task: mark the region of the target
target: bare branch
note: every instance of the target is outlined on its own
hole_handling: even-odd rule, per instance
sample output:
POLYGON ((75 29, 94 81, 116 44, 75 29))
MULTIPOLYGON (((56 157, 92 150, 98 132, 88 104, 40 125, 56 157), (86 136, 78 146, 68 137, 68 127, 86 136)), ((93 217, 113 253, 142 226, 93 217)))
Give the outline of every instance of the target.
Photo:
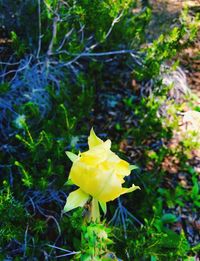
POLYGON ((74 31, 73 27, 68 33, 66 33, 60 45, 57 49, 56 52, 59 52, 63 47, 66 41, 70 36, 73 32, 74 31))
MULTIPOLYGON (((105 37, 104 40, 104 41, 108 38, 112 31, 114 27, 114 25, 120 21, 120 19, 122 16, 124 12, 123 10, 116 18, 113 19, 115 20, 113 20, 111 25, 107 32, 105 37)), ((91 46, 90 49, 91 50, 92 50, 98 46, 101 42, 97 43, 91 46)))
POLYGON ((29 59, 24 66, 17 68, 19 69, 14 70, 10 70, 6 72, 1 74, 0 77, 0 78, 4 78, 6 76, 10 74, 15 73, 14 78, 13 76, 12 81, 16 76, 18 72, 22 71, 27 68, 27 67, 30 63, 33 57, 31 54, 29 59))
POLYGON ((108 38, 112 31, 115 24, 119 22, 121 17, 123 16, 124 11, 123 11, 115 18, 114 19, 111 25, 111 26, 108 31, 105 37, 105 40, 108 38))
POLYGON ((70 54, 73 56, 78 56, 78 55, 82 57, 89 57, 89 56, 93 57, 97 56, 96 57, 106 56, 117 55, 127 54, 131 54, 136 56, 138 53, 134 50, 118 50, 116 51, 112 51, 104 52, 94 53, 84 52, 80 54, 70 54))
POLYGON ((52 36, 49 46, 47 53, 47 57, 48 56, 52 55, 52 51, 54 42, 57 34, 57 26, 58 18, 56 15, 53 20, 53 29, 52 36))
POLYGON ((41 48, 41 41, 42 37, 41 32, 41 0, 38 0, 38 48, 36 58, 39 58, 39 56, 41 48))

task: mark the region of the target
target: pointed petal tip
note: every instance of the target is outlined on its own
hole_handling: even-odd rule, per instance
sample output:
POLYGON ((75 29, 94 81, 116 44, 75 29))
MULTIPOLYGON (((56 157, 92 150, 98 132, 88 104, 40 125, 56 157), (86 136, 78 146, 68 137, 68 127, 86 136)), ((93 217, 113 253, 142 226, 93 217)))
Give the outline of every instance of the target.
POLYGON ((93 126, 90 131, 90 135, 93 133, 95 133, 94 130, 93 126))
POLYGON ((121 195, 124 194, 132 192, 138 189, 142 190, 141 189, 139 186, 135 186, 134 184, 129 188, 122 188, 122 192, 121 195))
POLYGON ((103 141, 98 137, 97 136, 94 131, 93 126, 90 131, 90 134, 88 138, 88 144, 90 149, 103 143, 103 141))

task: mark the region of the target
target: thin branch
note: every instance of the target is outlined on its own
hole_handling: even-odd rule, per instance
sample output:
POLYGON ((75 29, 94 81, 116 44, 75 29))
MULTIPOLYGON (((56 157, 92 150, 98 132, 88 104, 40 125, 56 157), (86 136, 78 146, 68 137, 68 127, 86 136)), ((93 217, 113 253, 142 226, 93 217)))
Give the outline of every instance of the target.
POLYGON ((28 224, 27 224, 24 237, 24 251, 23 258, 27 257, 26 256, 27 244, 28 227, 29 228, 28 224))
POLYGON ((46 221, 48 222, 50 219, 54 220, 55 224, 56 224, 59 236, 61 235, 61 229, 58 222, 54 216, 50 215, 46 215, 47 219, 46 221))
MULTIPOLYGON (((115 20, 113 20, 111 25, 107 32, 103 41, 104 41, 108 38, 111 33, 113 29, 115 24, 118 23, 123 14, 124 11, 122 11, 118 16, 113 19, 115 20)), ((88 49, 92 50, 98 46, 101 42, 97 43, 89 47, 91 48, 88 49)))
POLYGON ((56 52, 59 52, 61 50, 65 43, 67 39, 67 37, 68 39, 74 30, 73 28, 67 33, 66 33, 60 45, 57 49, 56 52))
POLYGON ((123 16, 124 10, 113 20, 113 21, 110 28, 109 29, 105 37, 105 40, 108 38, 112 31, 115 24, 119 22, 121 17, 123 16))
POLYGON ((55 257, 58 258, 64 257, 72 255, 79 254, 82 252, 80 251, 76 252, 74 251, 70 253, 57 256, 55 257))
POLYGON ((38 48, 36 58, 39 58, 39 56, 41 48, 41 41, 42 37, 41 32, 41 0, 38 0, 38 35, 39 33, 38 38, 38 48))
POLYGON ((19 67, 19 68, 15 70, 11 70, 0 75, 0 79, 2 77, 3 78, 8 75, 12 73, 15 73, 14 78, 13 76, 12 80, 15 79, 16 76, 18 72, 22 71, 27 68, 27 67, 30 63, 33 57, 32 56, 31 54, 30 57, 26 64, 22 67, 19 67))
POLYGON ((52 51, 54 42, 57 34, 57 26, 58 18, 56 15, 53 20, 53 28, 52 37, 48 48, 47 55, 48 56, 52 55, 52 51))
POLYGON ((74 53, 70 53, 67 51, 63 50, 52 54, 52 56, 55 55, 62 54, 66 54, 70 56, 89 57, 88 56, 94 57, 109 56, 116 55, 131 54, 133 56, 137 56, 138 54, 139 53, 134 50, 120 50, 104 52, 93 52, 89 53, 91 52, 74 53))
POLYGON ((86 57, 90 56, 94 57, 95 55, 95 57, 108 56, 114 55, 129 54, 133 55, 133 54, 137 55, 137 52, 133 50, 119 50, 115 51, 102 52, 98 53, 92 53, 84 52, 80 54, 70 54, 73 56, 77 55, 81 55, 81 57, 86 57))
POLYGON ((60 250, 64 252, 71 253, 72 251, 62 248, 58 247, 54 245, 47 244, 47 246, 48 246, 55 249, 60 250))

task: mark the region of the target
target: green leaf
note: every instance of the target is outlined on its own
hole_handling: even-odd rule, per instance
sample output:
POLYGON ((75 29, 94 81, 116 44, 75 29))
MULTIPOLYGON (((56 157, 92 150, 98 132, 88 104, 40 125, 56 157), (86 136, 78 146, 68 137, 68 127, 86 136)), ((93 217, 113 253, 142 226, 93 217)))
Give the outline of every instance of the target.
POLYGON ((107 211, 107 206, 105 202, 103 202, 99 201, 99 203, 103 212, 104 212, 105 215, 107 211))
POLYGON ((89 198, 89 195, 84 192, 80 189, 76 189, 78 190, 71 192, 67 198, 67 199, 66 203, 64 207, 63 213, 65 213, 74 209, 78 207, 83 207, 86 203, 89 198))
POLYGON ((193 184, 193 185, 191 193, 192 198, 195 199, 199 194, 199 186, 198 181, 196 177, 194 177, 192 178, 193 184))
POLYGON ((78 156, 75 154, 69 151, 66 151, 66 154, 71 161, 73 162, 78 159, 78 156))
POLYGON ((64 183, 64 186, 74 185, 73 181, 70 179, 68 179, 67 182, 64 183))
POLYGON ((173 223, 177 221, 177 218, 174 214, 168 213, 163 215, 161 220, 162 220, 163 223, 173 223))
POLYGON ((197 246, 192 247, 192 251, 200 251, 200 243, 196 245, 197 246))
POLYGON ((129 165, 129 169, 132 171, 133 170, 138 169, 138 167, 134 165, 129 165))

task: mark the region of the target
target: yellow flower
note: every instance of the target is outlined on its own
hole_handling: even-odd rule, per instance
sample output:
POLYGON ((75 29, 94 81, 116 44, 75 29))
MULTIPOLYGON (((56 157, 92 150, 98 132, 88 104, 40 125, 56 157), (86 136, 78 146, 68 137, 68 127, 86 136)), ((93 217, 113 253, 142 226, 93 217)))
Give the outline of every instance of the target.
POLYGON ((129 188, 123 188, 122 185, 125 182, 124 177, 130 175, 132 167, 129 163, 124 160, 120 159, 117 155, 110 150, 111 146, 111 141, 109 140, 105 141, 105 142, 96 136, 92 128, 88 140, 89 150, 85 152, 81 153, 77 156, 71 153, 72 152, 67 152, 68 157, 73 161, 73 164, 70 172, 69 179, 72 183, 78 186, 79 188, 68 196, 66 204, 64 208, 64 212, 69 211, 79 206, 83 207, 90 197, 93 197, 94 204, 98 205, 98 201, 104 211, 106 213, 106 202, 111 201, 115 199, 121 195, 126 193, 131 192, 139 188, 138 186, 133 185, 129 188))

